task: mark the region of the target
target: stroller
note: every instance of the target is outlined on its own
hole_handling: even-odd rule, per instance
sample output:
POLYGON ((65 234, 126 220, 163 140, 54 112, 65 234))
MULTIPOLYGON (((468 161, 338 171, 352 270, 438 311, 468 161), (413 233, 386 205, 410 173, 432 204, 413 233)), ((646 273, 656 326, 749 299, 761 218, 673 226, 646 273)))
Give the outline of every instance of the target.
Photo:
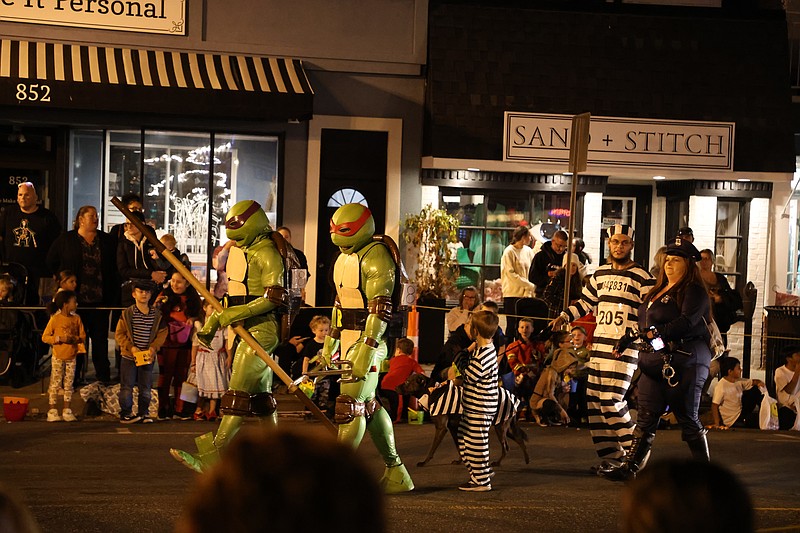
POLYGON ((25 298, 28 275, 27 270, 23 265, 16 263, 2 263, 0 267, 0 277, 11 282, 11 290, 7 299, 0 303, 0 380, 8 380, 15 389, 31 382, 38 376, 40 364, 40 338, 43 327, 37 327, 37 316, 41 311, 15 309, 12 307, 22 307, 26 305, 25 298))

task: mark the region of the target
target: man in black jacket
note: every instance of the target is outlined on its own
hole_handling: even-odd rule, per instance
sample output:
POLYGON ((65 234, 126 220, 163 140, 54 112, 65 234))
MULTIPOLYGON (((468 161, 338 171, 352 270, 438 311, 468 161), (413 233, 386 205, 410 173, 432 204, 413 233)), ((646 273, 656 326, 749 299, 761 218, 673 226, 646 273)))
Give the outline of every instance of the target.
POLYGON ((557 271, 562 265, 563 258, 568 246, 568 235, 564 230, 559 230, 554 233, 552 240, 544 243, 540 251, 535 255, 530 269, 529 280, 536 285, 534 295, 538 298, 542 298, 545 289, 557 271))

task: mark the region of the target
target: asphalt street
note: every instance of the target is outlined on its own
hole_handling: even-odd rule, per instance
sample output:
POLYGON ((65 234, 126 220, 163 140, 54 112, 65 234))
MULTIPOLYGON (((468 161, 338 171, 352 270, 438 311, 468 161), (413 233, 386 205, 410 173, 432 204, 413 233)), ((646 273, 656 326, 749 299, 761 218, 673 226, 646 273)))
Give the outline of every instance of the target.
MULTIPOLYGON (((120 425, 113 417, 82 418, 78 423, 46 423, 41 413, 18 423, 0 423, 0 481, 21 493, 45 532, 171 531, 196 475, 170 457, 169 447, 193 449, 193 437, 216 428, 215 422, 169 421, 146 425, 120 425)), ((617 531, 622 486, 590 475, 587 469, 596 461, 588 431, 562 427, 546 428, 525 424, 531 461, 527 466, 515 444, 501 467, 497 468, 491 493, 464 493, 455 488, 467 479, 464 466, 450 464, 457 455, 453 443, 447 437, 427 467, 415 466, 425 455, 433 437, 433 424, 396 426, 397 447, 417 486, 414 492, 385 499, 391 533, 516 531, 617 531)), ((760 531, 800 531, 800 433, 739 430, 709 434, 712 458, 735 470, 750 491, 756 510, 757 526, 760 531)), ((652 460, 690 455, 677 429, 659 431, 652 460)), ((358 451, 378 478, 382 472, 382 461, 367 437, 358 451)), ((279 423, 287 425, 319 424, 283 411, 279 423)), ((492 435, 492 457, 499 455, 498 444, 492 435)), ((0 394, 10 395, 17 391, 0 386, 0 394)), ((331 497, 335 497, 335 481, 331 487, 331 497)), ((284 398, 284 410, 292 404, 284 398)))

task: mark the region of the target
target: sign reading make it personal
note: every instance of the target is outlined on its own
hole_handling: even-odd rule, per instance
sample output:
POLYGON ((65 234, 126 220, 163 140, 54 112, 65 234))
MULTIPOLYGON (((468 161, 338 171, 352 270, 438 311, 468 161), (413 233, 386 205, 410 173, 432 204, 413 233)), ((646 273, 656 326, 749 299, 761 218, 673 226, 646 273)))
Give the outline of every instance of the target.
POLYGON ((110 30, 185 35, 185 0, 0 0, 0 20, 51 25, 96 28, 110 30))
MULTIPOLYGON (((682 168, 698 170, 733 170, 734 123, 591 116, 589 131, 588 166, 614 166, 664 168, 682 168)), ((568 164, 570 153, 570 141, 571 115, 541 114, 505 112, 503 161, 561 163, 568 164)))

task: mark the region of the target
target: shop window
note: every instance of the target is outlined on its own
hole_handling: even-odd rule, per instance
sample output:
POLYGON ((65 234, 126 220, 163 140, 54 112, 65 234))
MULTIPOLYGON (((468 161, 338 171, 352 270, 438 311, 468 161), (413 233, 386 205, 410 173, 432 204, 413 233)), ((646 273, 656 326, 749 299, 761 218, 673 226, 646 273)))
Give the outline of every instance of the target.
POLYGON ((261 204, 274 226, 277 221, 278 138, 247 136, 218 133, 139 131, 74 131, 71 136, 71 177, 73 185, 70 190, 69 206, 73 215, 82 204, 100 206, 101 226, 106 230, 123 221, 123 216, 111 203, 111 199, 132 192, 142 195, 147 222, 154 226, 158 235, 170 233, 176 237, 178 248, 190 257, 194 275, 203 282, 212 285, 216 282, 216 271, 208 267, 214 249, 225 243, 224 217, 231 205, 240 200, 253 199, 261 204))
POLYGON ((478 193, 441 189, 441 206, 459 221, 458 242, 454 250, 461 271, 456 283, 457 291, 469 285, 477 286, 485 299, 501 302, 500 261, 514 229, 521 224, 530 225, 534 238, 542 242, 549 240, 558 229, 567 229, 569 222, 569 193, 515 193, 482 191, 478 193))
POLYGON ((746 233, 749 227, 749 201, 725 200, 720 199, 717 203, 717 213, 715 255, 715 270, 725 275, 730 285, 741 292, 746 282, 747 270, 746 262, 747 258, 745 251, 747 250, 746 233))

